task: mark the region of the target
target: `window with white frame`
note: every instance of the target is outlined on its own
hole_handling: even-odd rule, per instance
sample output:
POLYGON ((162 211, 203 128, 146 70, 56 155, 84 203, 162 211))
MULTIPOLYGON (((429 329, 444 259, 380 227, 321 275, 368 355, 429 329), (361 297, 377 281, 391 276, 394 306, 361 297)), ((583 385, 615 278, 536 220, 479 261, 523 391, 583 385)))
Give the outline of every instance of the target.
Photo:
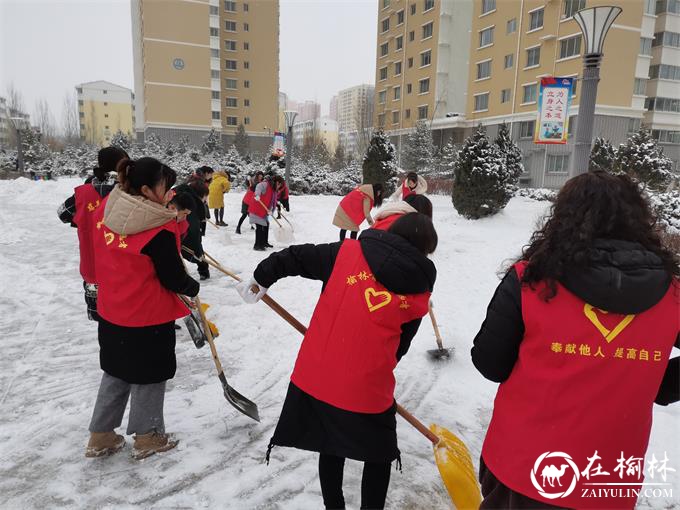
POLYGON ((389 52, 389 44, 390 43, 386 42, 380 45, 380 56, 382 57, 386 56, 389 52))
POLYGON ((644 13, 653 15, 655 14, 655 10, 656 0, 644 0, 644 13))
POLYGON ((575 36, 560 40, 559 59, 567 58, 579 55, 581 50, 581 40, 582 36, 580 34, 575 36))
POLYGON ((524 139, 533 138, 535 129, 535 120, 525 121, 520 122, 519 129, 519 138, 524 139))
POLYGON ((248 80, 244 80, 244 88, 249 88, 250 86, 250 81, 248 80))
POLYGON ((229 108, 234 108, 238 107, 238 99, 234 97, 229 97, 225 98, 225 106, 229 108))
POLYGON ((250 118, 248 117, 244 117, 244 123, 245 125, 249 125, 250 123, 250 118))
POLYGON ((413 84, 409 83, 407 85, 407 94, 411 94, 412 92, 412 85, 413 84))
POLYGON ((563 18, 570 18, 578 11, 586 7, 586 0, 564 0, 564 7, 563 18))
POLYGON ((386 80, 387 78, 387 67, 384 67, 379 69, 379 80, 386 80))
POLYGON ((403 48, 403 36, 399 36, 395 39, 396 45, 396 51, 404 49, 403 48))
POLYGON ((237 126, 238 124, 238 118, 234 116, 227 116, 226 119, 226 125, 231 126, 237 126))
POLYGON ((249 46, 249 42, 244 42, 243 45, 243 49, 246 51, 248 51, 250 47, 249 46))
POLYGON ((389 18, 385 18, 387 19, 382 20, 382 31, 383 33, 389 31, 389 18))
POLYGON ((226 80, 225 78, 225 89, 237 89, 237 80, 235 79, 231 79, 227 78, 226 80))
POLYGON ((381 114, 379 114, 377 118, 378 118, 378 126, 380 127, 384 127, 385 125, 385 114, 383 113, 381 114))
POLYGON ((211 114, 213 120, 219 120, 221 116, 219 111, 212 111, 211 114))
POLYGON ((652 137, 662 143, 675 144, 675 145, 680 144, 680 131, 664 130, 652 130, 652 137))
POLYGON ((393 111, 392 114, 392 123, 394 124, 398 124, 399 122, 400 112, 398 111, 393 111))
POLYGON ((656 14, 670 13, 673 14, 680 14, 680 0, 657 0, 656 7, 656 14))
POLYGON ((382 5, 383 9, 389 7, 390 3, 390 0, 382 0, 382 5))
POLYGON ((490 78, 491 74, 491 59, 486 61, 477 63, 477 80, 485 79, 490 78))
POLYGON ((640 42, 640 49, 639 53, 642 55, 651 56, 652 52, 651 51, 653 39, 641 37, 640 42))
POLYGON ((228 51, 236 51, 237 49, 237 41, 231 40, 226 40, 224 41, 225 45, 225 50, 228 51))
POLYGON ((399 100, 401 97, 401 87, 399 86, 395 86, 393 89, 393 100, 399 100))
POLYGON ((418 106, 418 120, 423 120, 428 118, 428 105, 418 106))
POLYGON ((504 89, 502 90, 501 91, 501 103, 505 103, 510 101, 511 99, 511 89, 504 89))
POLYGON ((523 85, 523 94, 522 103, 531 103, 536 102, 537 98, 537 84, 523 85))
POLYGON ((235 21, 227 20, 225 22, 225 30, 229 32, 236 32, 237 26, 237 25, 235 21))
POLYGON ((243 7, 243 11, 245 12, 249 12, 249 5, 248 3, 244 3, 243 7))
POLYGON ((422 26, 422 38, 423 40, 429 38, 433 36, 433 28, 434 22, 430 22, 422 26))
POLYGON ((529 31, 537 30, 543 27, 544 9, 540 8, 529 13, 530 14, 529 27, 529 31))
POLYGON ((408 63, 408 68, 412 68, 413 66, 413 57, 409 57, 407 61, 408 63))
POLYGON ((404 23, 404 11, 403 9, 397 12, 397 25, 400 25, 404 23))
POLYGON ((484 93, 482 94, 478 94, 474 96, 474 111, 483 111, 488 110, 489 93, 484 93))
POLYGON ((219 50, 214 48, 211 48, 211 57, 214 58, 219 58, 219 50))
POLYGON ((646 90, 647 80, 643 78, 635 78, 634 81, 634 92, 633 90, 634 95, 646 95, 646 90))
POLYGON ((504 56, 504 69, 508 69, 513 67, 514 61, 514 54, 509 54, 504 56))
POLYGON ((219 30, 218 28, 210 27, 209 32, 211 37, 218 37, 219 35, 219 30))
POLYGON ((479 34, 479 48, 484 47, 493 44, 494 38, 494 27, 490 27, 480 31, 479 34))
POLYGON ((237 68, 237 61, 235 60, 225 60, 225 69, 228 70, 236 70, 237 68))
POLYGON ((426 12, 434 8, 435 4, 435 1, 433 0, 424 0, 424 7, 423 12, 426 12))
POLYGON ((225 11, 230 12, 236 12, 236 2, 234 1, 225 0, 224 3, 224 7, 225 11))
POLYGON ((680 66, 664 64, 659 65, 652 65, 649 69, 649 73, 650 79, 663 79, 667 80, 680 81, 680 66))
POLYGON ((244 107, 250 107, 250 99, 244 99, 244 107))
POLYGON ((425 79, 419 80, 419 94, 424 94, 429 92, 430 88, 430 80, 431 79, 427 78, 425 79))
POLYGON ((217 6, 210 6, 209 10, 209 14, 212 15, 219 15, 219 7, 217 6))
POLYGON ((481 5, 481 14, 485 14, 496 9, 496 0, 482 0, 481 5))
POLYGON ((378 99, 379 104, 384 104, 386 101, 386 95, 387 91, 385 90, 379 92, 378 99))
POLYGON ((548 154, 546 164, 546 172, 552 174, 564 174, 568 173, 569 169, 569 154, 548 154))
POLYGON ((218 91, 211 91, 211 99, 219 100, 220 98, 220 92, 218 91))
POLYGON ((395 62, 395 73, 394 71, 395 76, 398 76, 402 74, 402 63, 400 60, 399 62, 395 62))
POLYGON ((680 33, 667 31, 659 32, 654 34, 654 38, 652 42, 652 47, 661 46, 666 46, 671 47, 680 48, 680 33))
POLYGON ((404 113, 405 113, 405 118, 408 119, 410 118, 410 109, 406 109, 404 113))
POLYGON ((410 13, 411 15, 415 15, 416 13, 416 4, 414 3, 415 4, 411 4, 410 9, 410 13))
POLYGON ((243 25, 245 33, 246 32, 250 31, 249 30, 249 25, 248 23, 244 23, 243 25))
POLYGON ((217 70, 211 70, 211 78, 214 79, 219 79, 220 75, 220 72, 217 70))
POLYGON ((540 46, 532 48, 526 50, 526 54, 527 58, 526 63, 526 67, 534 67, 540 65, 540 46))
POLYGON ((506 26, 506 34, 511 34, 517 31, 517 20, 518 19, 515 18, 508 20, 506 26))
POLYGON ((431 63, 431 50, 426 50, 428 51, 423 52, 420 54, 421 60, 420 67, 424 67, 430 65, 431 63))

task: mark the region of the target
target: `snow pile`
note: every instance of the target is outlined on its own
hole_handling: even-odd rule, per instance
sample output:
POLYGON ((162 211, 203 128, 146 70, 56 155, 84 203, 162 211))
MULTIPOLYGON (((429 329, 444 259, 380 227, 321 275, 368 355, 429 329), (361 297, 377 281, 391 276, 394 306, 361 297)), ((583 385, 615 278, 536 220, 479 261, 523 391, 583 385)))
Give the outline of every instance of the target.
POLYGON ((538 201, 549 201, 553 202, 556 198, 557 192, 554 190, 543 188, 519 188, 517 195, 521 197, 527 198, 538 201))

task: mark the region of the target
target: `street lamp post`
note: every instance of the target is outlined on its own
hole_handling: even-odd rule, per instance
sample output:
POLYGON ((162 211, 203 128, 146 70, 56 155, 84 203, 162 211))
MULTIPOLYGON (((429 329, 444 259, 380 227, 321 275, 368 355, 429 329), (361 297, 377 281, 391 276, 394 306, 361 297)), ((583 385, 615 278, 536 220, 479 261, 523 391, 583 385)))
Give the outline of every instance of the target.
POLYGON ((287 128, 286 149, 285 162, 285 179, 288 184, 290 182, 291 160, 291 155, 293 140, 292 142, 293 126, 298 113, 295 111, 285 111, 284 115, 287 128))
POLYGON ((9 117, 12 123, 15 130, 16 135, 17 147, 17 171, 22 172, 24 171, 24 162, 22 140, 22 130, 25 129, 27 122, 23 117, 9 117))
POLYGON ((600 78, 600 66, 603 55, 602 51, 606 35, 613 22, 622 11, 621 7, 609 6, 599 6, 592 8, 582 9, 574 14, 573 18, 578 23, 583 35, 584 48, 582 81, 573 158, 571 163, 570 176, 586 173, 589 166, 597 91, 600 78))

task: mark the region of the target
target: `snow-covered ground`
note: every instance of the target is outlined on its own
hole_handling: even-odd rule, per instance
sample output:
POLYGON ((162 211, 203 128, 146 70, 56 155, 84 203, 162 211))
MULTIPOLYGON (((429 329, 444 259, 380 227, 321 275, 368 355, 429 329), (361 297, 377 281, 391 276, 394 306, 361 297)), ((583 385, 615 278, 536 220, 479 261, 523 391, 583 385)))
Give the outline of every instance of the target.
MULTIPOLYGON (((100 377, 96 325, 86 319, 79 273, 76 230, 59 223, 55 210, 79 181, 33 182, 22 180, 0 182, 0 508, 278 508, 297 509, 322 508, 315 453, 275 448, 269 467, 262 462, 280 410, 301 336, 263 304, 243 305, 230 279, 214 271, 212 279, 202 284, 201 297, 211 305, 208 315, 222 331, 216 343, 230 384, 258 404, 262 421, 258 424, 237 412, 224 399, 207 346, 197 351, 184 329, 178 333, 178 372, 166 395, 166 426, 182 440, 176 451, 137 462, 124 453, 105 459, 85 459, 83 454, 88 435, 87 428, 100 377)), ((515 197, 504 211, 494 218, 468 222, 456 214, 448 197, 433 197, 440 244, 434 258, 439 273, 433 298, 445 344, 456 348, 455 358, 447 363, 433 363, 424 352, 436 346, 432 328, 425 320, 409 352, 397 369, 397 400, 425 422, 435 422, 459 434, 470 447, 476 465, 497 386, 476 373, 468 353, 498 279, 496 274, 508 259, 516 256, 548 204, 515 197)), ((452 508, 441 482, 428 441, 398 417, 398 431, 404 473, 393 472, 388 499, 388 508, 452 508)), ((205 249, 229 268, 248 276, 265 254, 252 250, 253 233, 246 227, 244 236, 233 235, 233 227, 240 214, 240 193, 227 194, 226 230, 209 227, 205 249)), ((297 242, 335 241, 338 231, 331 224, 338 196, 291 197, 297 242)), ((308 323, 320 289, 319 283, 292 277, 277 284, 269 293, 304 323, 308 323)), ((649 454, 668 452, 671 465, 680 471, 680 444, 677 440, 680 406, 657 407, 649 454)), ((345 477, 345 493, 349 508, 359 508, 360 463, 348 461, 345 477)), ((639 506, 672 507, 679 500, 641 501, 639 506)), ((678 492, 679 472, 669 474, 678 492)))

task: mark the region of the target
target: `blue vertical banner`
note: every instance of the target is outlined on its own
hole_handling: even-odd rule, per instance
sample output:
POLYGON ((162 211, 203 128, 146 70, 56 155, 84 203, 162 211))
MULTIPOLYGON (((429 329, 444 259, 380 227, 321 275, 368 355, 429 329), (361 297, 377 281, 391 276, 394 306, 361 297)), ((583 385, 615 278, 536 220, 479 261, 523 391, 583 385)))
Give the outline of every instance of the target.
POLYGON ((572 90, 574 78, 570 77, 565 78, 559 77, 541 77, 538 107, 538 117, 534 137, 534 143, 541 144, 566 144, 568 135, 569 110, 571 105, 572 90))
POLYGON ((274 151, 280 151, 282 154, 285 153, 286 135, 283 133, 278 131, 274 131, 273 146, 274 151))

